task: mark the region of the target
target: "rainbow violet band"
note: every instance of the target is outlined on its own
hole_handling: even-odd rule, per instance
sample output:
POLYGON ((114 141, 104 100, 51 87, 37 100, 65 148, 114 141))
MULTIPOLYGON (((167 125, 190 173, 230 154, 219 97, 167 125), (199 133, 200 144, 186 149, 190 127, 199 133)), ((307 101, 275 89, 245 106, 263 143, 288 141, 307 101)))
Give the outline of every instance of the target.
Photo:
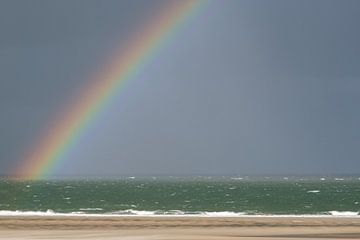
POLYGON ((148 62, 154 54, 164 43, 178 28, 187 19, 197 11, 204 1, 196 0, 167 1, 165 5, 152 20, 144 24, 140 30, 128 40, 124 51, 115 55, 105 67, 99 71, 87 87, 85 86, 78 98, 50 123, 52 127, 47 129, 40 137, 33 148, 28 152, 24 154, 19 166, 15 170, 14 175, 22 179, 44 179, 53 172, 58 164, 65 160, 64 156, 77 141, 82 134, 91 126, 91 123, 118 93, 119 94, 125 82, 132 78, 137 72, 141 71, 142 66, 148 62))

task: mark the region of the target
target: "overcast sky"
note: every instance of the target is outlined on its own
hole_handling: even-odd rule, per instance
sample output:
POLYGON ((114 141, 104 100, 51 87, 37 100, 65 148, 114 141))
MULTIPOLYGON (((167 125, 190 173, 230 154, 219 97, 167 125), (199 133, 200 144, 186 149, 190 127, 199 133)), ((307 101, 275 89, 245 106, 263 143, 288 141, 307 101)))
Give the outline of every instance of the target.
MULTIPOLYGON (((266 1, 221 0, 208 2, 175 33, 167 44, 162 46, 139 75, 130 80, 74 146, 54 174, 59 175, 77 175, 236 174, 299 174, 360 173, 360 1, 266 1)), ((59 1, 35 0, 29 1, 1 0, 0 8, 0 174, 6 174, 23 160, 21 156, 34 145, 54 114, 73 99, 91 80, 91 76, 104 65, 113 51, 126 43, 125 39, 158 10, 163 1, 67 0, 59 1)))

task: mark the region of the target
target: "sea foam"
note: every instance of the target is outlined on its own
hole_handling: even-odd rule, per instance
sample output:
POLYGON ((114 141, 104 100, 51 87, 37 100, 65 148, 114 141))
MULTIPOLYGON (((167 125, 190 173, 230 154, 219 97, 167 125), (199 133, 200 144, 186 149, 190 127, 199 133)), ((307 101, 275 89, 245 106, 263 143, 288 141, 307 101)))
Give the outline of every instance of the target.
POLYGON ((319 190, 311 190, 307 191, 307 193, 319 193, 321 191, 319 190))
POLYGON ((333 216, 359 216, 360 218, 359 212, 345 211, 329 211, 329 215, 330 214, 333 216))
POLYGON ((50 209, 46 211, 18 211, 0 210, 0 216, 36 216, 40 217, 44 216, 49 217, 53 216, 64 217, 226 217, 255 217, 253 218, 262 217, 280 217, 304 218, 308 217, 312 218, 317 217, 343 217, 358 218, 360 217, 359 212, 343 211, 331 211, 320 214, 307 214, 303 215, 287 214, 284 215, 250 214, 243 212, 232 212, 228 211, 218 212, 185 212, 178 210, 160 211, 162 210, 154 211, 147 211, 135 210, 131 209, 118 211, 107 213, 86 213, 81 211, 77 212, 65 213, 54 212, 54 211, 50 209))

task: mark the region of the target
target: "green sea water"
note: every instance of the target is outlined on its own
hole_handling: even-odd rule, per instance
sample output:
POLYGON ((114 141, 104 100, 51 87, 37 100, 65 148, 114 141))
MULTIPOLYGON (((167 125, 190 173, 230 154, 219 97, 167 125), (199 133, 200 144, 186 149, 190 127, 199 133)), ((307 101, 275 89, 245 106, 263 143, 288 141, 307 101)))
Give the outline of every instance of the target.
POLYGON ((226 177, 186 177, 182 178, 170 177, 161 177, 137 178, 131 177, 127 178, 100 180, 59 180, 37 181, 17 181, 4 179, 0 179, 0 213, 7 214, 14 212, 37 212, 91 214, 117 214, 121 215, 136 214, 198 214, 222 212, 255 215, 295 215, 344 213, 355 215, 360 213, 360 179, 356 177, 346 178, 252 178, 226 177))

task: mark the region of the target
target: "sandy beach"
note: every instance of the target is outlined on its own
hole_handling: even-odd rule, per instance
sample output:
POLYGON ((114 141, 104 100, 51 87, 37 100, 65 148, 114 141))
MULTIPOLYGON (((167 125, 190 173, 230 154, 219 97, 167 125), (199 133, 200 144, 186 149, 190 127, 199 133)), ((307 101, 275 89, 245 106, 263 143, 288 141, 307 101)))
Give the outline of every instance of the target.
POLYGON ((294 239, 360 239, 360 218, 320 217, 313 218, 271 217, 240 217, 236 218, 204 217, 57 217, 8 216, 4 217, 0 217, 0 239, 127 239, 131 240, 140 239, 239 239, 250 239, 254 240, 261 239, 283 239, 281 240, 294 239))

